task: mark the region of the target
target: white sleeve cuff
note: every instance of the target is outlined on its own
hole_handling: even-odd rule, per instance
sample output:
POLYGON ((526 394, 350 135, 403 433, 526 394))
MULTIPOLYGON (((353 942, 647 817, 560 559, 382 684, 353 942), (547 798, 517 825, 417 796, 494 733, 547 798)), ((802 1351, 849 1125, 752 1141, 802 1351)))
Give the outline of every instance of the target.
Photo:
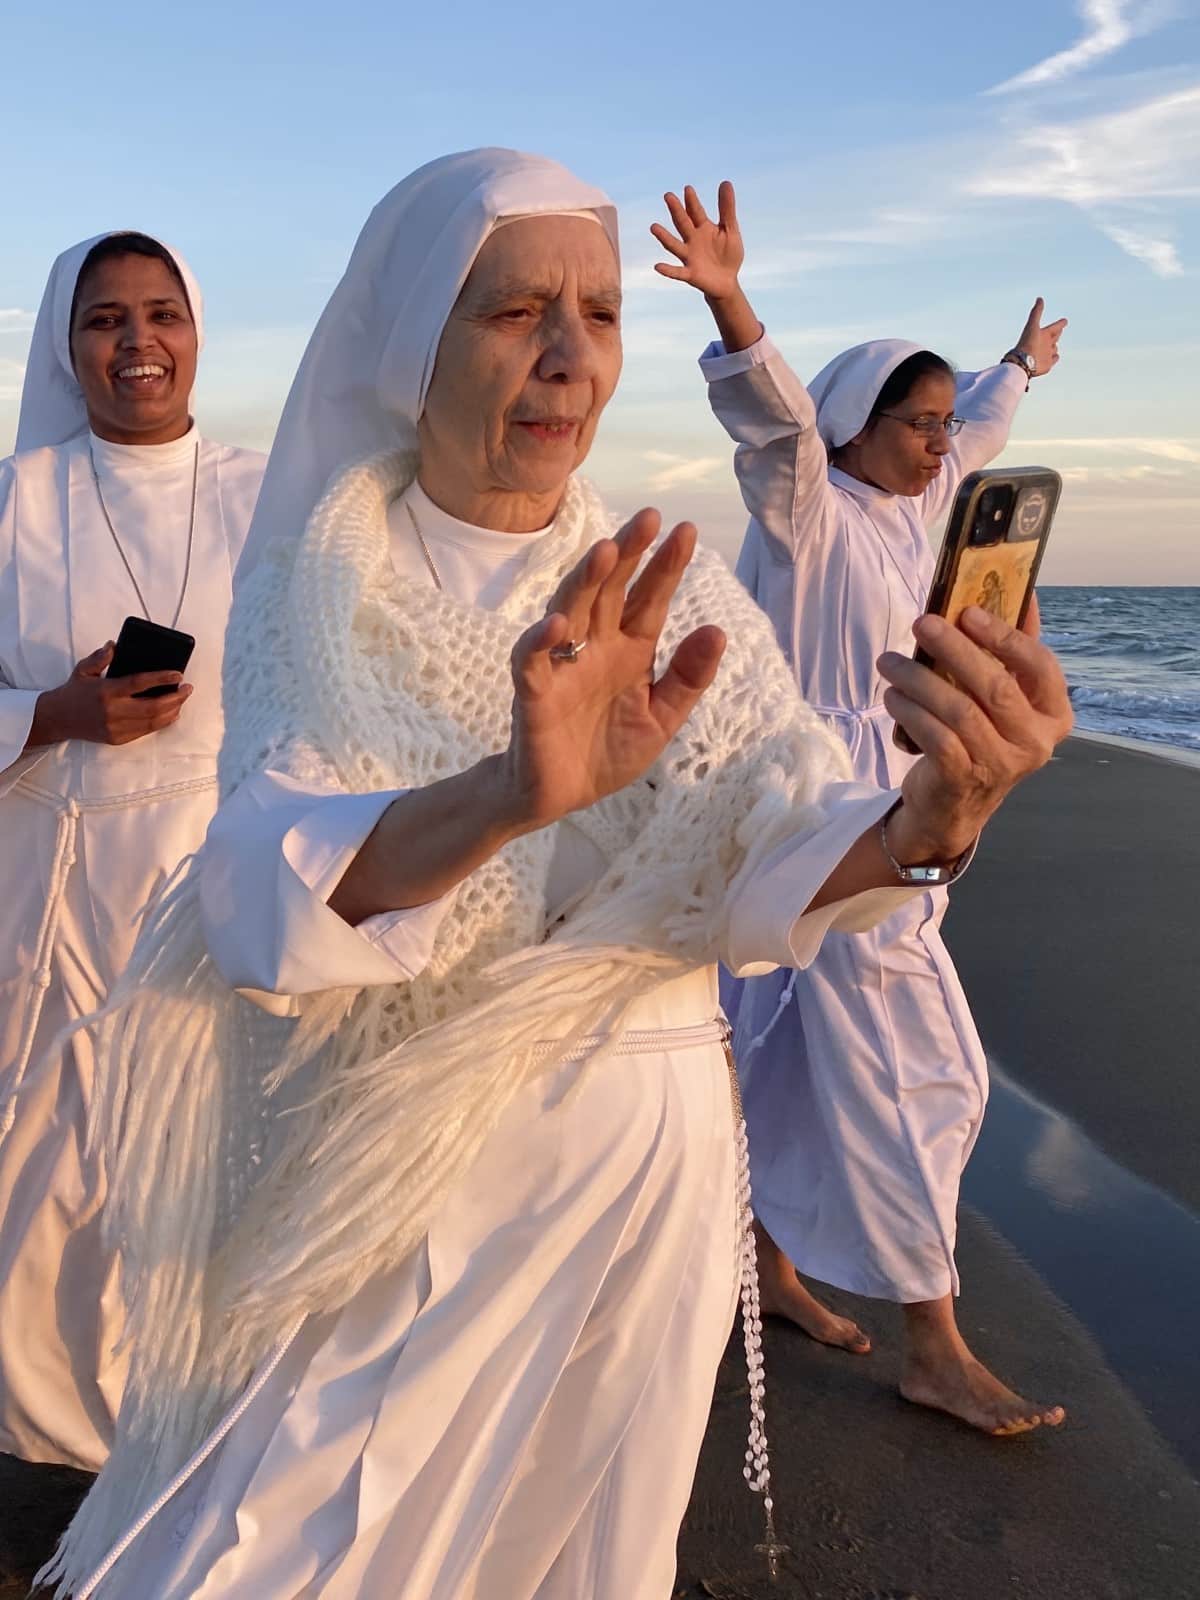
POLYGON ((453 902, 455 891, 451 890, 447 895, 418 907, 377 915, 364 920, 354 931, 394 962, 400 976, 397 981, 408 981, 417 976, 428 964, 436 937, 445 914, 453 902))
POLYGON ((702 375, 709 384, 747 372, 755 366, 766 364, 779 353, 765 330, 758 341, 742 350, 729 353, 721 341, 714 341, 707 346, 699 360, 702 375))
POLYGON ((351 927, 325 903, 357 852, 400 790, 358 795, 313 793, 272 772, 251 778, 222 807, 212 825, 204 852, 201 897, 207 942, 216 964, 234 989, 295 997, 335 988, 354 988, 410 981, 427 963, 440 921, 453 896, 420 907, 368 919, 360 928, 351 927))
POLYGON ((831 815, 825 826, 801 839, 789 840, 768 855, 738 892, 731 907, 726 964, 735 977, 757 976, 782 966, 804 969, 814 961, 827 931, 861 932, 875 925, 922 891, 919 887, 900 886, 870 889, 811 911, 804 910, 855 842, 875 822, 881 820, 899 797, 899 791, 882 791, 858 782, 834 785, 822 800, 831 815))
POLYGON ((5 686, 0 688, 0 795, 6 793, 18 780, 22 774, 40 762, 53 746, 49 746, 26 752, 25 745, 30 733, 38 699, 43 691, 18 689, 5 686))
POLYGON ((991 373, 997 373, 1017 390, 1019 398, 1027 392, 1030 378, 1016 363, 1000 361, 994 368, 984 370, 977 376, 982 378, 987 376, 991 373))
MULTIPOLYGON (((357 795, 338 795, 325 798, 289 829, 283 840, 283 855, 289 866, 328 912, 328 901, 363 844, 392 802, 408 791, 401 790, 357 795)), ((366 919, 351 930, 357 939, 365 941, 394 968, 387 982, 409 981, 426 967, 443 917, 456 892, 447 895, 418 907, 382 913, 366 919)))

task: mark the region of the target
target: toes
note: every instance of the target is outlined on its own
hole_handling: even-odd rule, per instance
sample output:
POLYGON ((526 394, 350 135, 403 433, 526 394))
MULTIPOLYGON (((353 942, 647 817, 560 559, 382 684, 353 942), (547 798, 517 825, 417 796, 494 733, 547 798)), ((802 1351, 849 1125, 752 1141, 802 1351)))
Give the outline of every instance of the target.
POLYGON ((868 1354, 872 1347, 870 1337, 856 1324, 848 1319, 836 1319, 820 1332, 813 1335, 822 1342, 855 1354, 868 1354))
POLYGON ((1041 1416, 1035 1415, 1008 1419, 992 1430, 993 1436, 1002 1437, 1012 1437, 1036 1429, 1041 1424, 1041 1416))
POLYGON ((1031 1431, 1040 1426, 1057 1427, 1065 1420, 1065 1409, 1061 1406, 1054 1406, 1040 1412, 1034 1412, 1005 1419, 999 1426, 992 1430, 994 1436, 1012 1436, 1031 1431))

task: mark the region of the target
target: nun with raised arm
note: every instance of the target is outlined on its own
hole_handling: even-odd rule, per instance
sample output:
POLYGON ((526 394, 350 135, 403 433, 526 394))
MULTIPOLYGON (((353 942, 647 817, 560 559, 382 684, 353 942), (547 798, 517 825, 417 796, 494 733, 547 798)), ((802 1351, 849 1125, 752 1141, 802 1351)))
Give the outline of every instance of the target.
POLYGON ((991 618, 968 634, 931 628, 928 643, 962 688, 901 662, 918 737, 1013 668, 1024 687, 1003 727, 980 716, 982 787, 957 758, 917 763, 885 845, 879 824, 899 796, 850 781, 846 751, 802 702, 765 617, 686 523, 658 542, 659 517, 644 510, 618 531, 579 469, 620 374, 620 286, 615 209, 604 194, 547 159, 492 148, 438 159, 406 178, 373 211, 301 363, 268 467, 230 629, 221 809, 197 862, 145 927, 121 992, 94 1024, 104 1081, 109 1236, 121 1240, 132 1359, 115 1448, 52 1568, 66 1594, 283 1600, 665 1600, 716 1371, 742 1288, 752 1395, 748 1476, 772 1516, 742 1135, 717 1001, 717 960, 743 971, 807 964, 829 928, 867 927, 909 896, 894 863, 956 859, 1019 775, 1044 761, 1070 718, 1052 655, 991 618))
MULTIPOLYGON (((952 869, 865 935, 829 938, 807 971, 759 977, 728 994, 749 1125, 764 1308, 797 1323, 817 1340, 866 1354, 871 1340, 852 1320, 836 1315, 805 1286, 797 1271, 856 1293, 901 1302, 905 1311, 901 1393, 990 1434, 1014 1434, 1063 1421, 1063 1407, 1027 1399, 991 1373, 968 1347, 957 1326, 955 1242, 960 1181, 985 1112, 988 1068, 965 995, 940 932, 952 869)), ((805 698, 846 742, 856 777, 888 787, 905 783, 914 763, 892 738, 908 707, 888 665, 913 649, 913 625, 925 607, 935 564, 927 530, 949 509, 962 478, 1000 453, 1029 381, 1054 367, 1065 319, 1043 326, 1039 300, 1012 349, 983 372, 956 374, 942 356, 904 339, 877 339, 837 355, 806 389, 766 334, 738 282, 744 252, 731 184, 723 184, 717 217, 710 219, 694 189, 666 197, 670 221, 651 230, 675 259, 657 270, 705 293, 720 336, 700 361, 713 410, 736 444, 734 467, 751 517, 736 571, 772 621, 805 698)))
POLYGON ((86 1034, 46 1056, 62 1027, 103 1005, 133 946, 143 910, 180 861, 201 842, 216 805, 216 764, 221 735, 220 673, 233 570, 244 541, 264 464, 261 455, 208 441, 191 420, 190 401, 201 337, 200 291, 181 256, 144 234, 118 231, 79 243, 54 261, 34 331, 20 408, 16 454, 0 462, 0 980, 0 1450, 95 1470, 107 1453, 121 1388, 120 1314, 111 1254, 101 1249, 96 1220, 103 1180, 82 1155, 91 1100, 92 1057, 86 1034), (186 677, 166 671, 106 679, 115 641, 127 616, 178 628, 197 640, 186 677))

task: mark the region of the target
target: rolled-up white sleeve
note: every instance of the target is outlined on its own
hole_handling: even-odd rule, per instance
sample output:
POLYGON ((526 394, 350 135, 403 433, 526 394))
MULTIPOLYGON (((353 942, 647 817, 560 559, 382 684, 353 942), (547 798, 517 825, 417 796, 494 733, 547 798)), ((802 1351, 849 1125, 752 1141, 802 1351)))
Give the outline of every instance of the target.
POLYGON ((271 995, 300 996, 335 988, 357 988, 410 981, 427 965, 436 934, 454 893, 421 907, 375 916, 352 928, 326 902, 388 806, 406 790, 357 794, 312 790, 277 772, 266 771, 242 784, 216 814, 208 834, 201 863, 200 896, 205 934, 212 958, 232 988, 271 995))
POLYGON ((991 462, 1005 447, 1019 405, 1026 392, 1028 380, 1023 370, 1011 363, 1003 363, 976 373, 962 373, 957 377, 955 410, 965 419, 963 429, 952 439, 949 452, 943 459, 941 474, 927 488, 922 496, 921 515, 926 524, 936 520, 950 505, 964 477, 991 462))
POLYGON ((805 909, 853 844, 872 824, 881 820, 899 797, 899 790, 883 791, 866 784, 844 783, 831 786, 820 798, 828 819, 823 827, 779 845, 731 886, 724 962, 735 977, 758 976, 782 966, 804 969, 814 960, 827 931, 861 932, 877 924, 923 890, 907 886, 871 889, 811 911, 805 909))
POLYGON ((815 407, 806 389, 765 332, 754 345, 729 354, 719 342, 710 345, 699 360, 713 412, 736 445, 734 464, 744 503, 765 534, 773 557, 789 564, 795 561, 803 547, 834 532, 838 520, 824 514, 832 505, 826 449, 817 431, 815 407))

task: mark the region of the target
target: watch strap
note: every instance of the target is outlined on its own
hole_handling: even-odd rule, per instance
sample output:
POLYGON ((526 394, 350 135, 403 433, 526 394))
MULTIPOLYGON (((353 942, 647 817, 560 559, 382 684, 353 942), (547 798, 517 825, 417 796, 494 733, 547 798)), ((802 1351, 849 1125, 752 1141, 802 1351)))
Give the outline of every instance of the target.
POLYGON ((944 865, 905 866, 898 862, 892 853, 887 836, 887 824, 904 803, 901 798, 891 806, 880 823, 880 837, 883 851, 891 869, 901 883, 907 886, 927 888, 947 886, 961 878, 971 863, 978 847, 978 836, 971 844, 954 862, 944 865))
POLYGON ((1002 355, 1001 362, 1017 366, 1024 374, 1026 378, 1027 393, 1033 377, 1037 375, 1037 363, 1032 354, 1019 348, 1015 347, 1002 355))

